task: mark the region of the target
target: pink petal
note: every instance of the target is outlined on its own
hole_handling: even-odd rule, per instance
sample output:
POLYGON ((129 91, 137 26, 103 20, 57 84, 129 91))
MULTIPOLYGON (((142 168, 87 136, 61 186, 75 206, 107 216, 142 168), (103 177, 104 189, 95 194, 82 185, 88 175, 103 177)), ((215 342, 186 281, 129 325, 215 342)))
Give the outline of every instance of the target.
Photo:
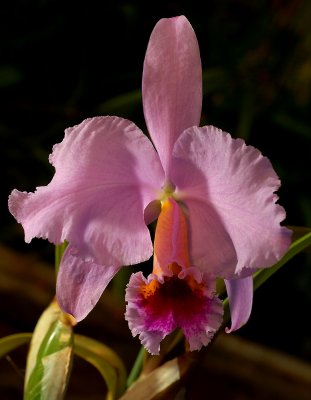
POLYGON ((229 333, 238 329, 245 324, 248 320, 250 316, 252 307, 253 293, 253 280, 252 276, 244 278, 233 280, 225 280, 226 287, 229 300, 230 311, 231 317, 231 329, 226 328, 226 332, 229 333))
POLYGON ((9 200, 10 211, 23 226, 25 231, 25 240, 29 242, 34 237, 44 237, 55 243, 60 243, 66 240, 79 251, 79 257, 97 264, 118 266, 137 263, 149 258, 153 252, 149 232, 144 221, 144 210, 148 203, 156 198, 158 189, 163 183, 163 172, 157 155, 151 143, 135 125, 129 121, 115 117, 98 117, 83 121, 80 125, 67 129, 65 137, 62 143, 55 145, 50 160, 57 171, 49 185, 37 188, 35 193, 13 191, 9 200))
POLYGON ((143 102, 145 118, 149 132, 156 147, 165 170, 169 175, 170 162, 173 146, 179 135, 188 127, 199 124, 201 112, 202 94, 202 78, 201 63, 198 44, 194 31, 188 20, 183 16, 161 20, 156 25, 151 35, 145 58, 143 76, 143 102))
POLYGON ((199 350, 203 345, 207 345, 222 323, 223 310, 221 301, 214 294, 210 296, 211 291, 210 285, 214 286, 214 281, 210 281, 207 276, 203 276, 196 288, 192 288, 185 280, 177 276, 160 278, 152 274, 147 279, 139 272, 131 276, 126 292, 127 307, 125 317, 134 336, 138 335, 142 343, 151 354, 159 354, 161 340, 170 333, 177 328, 181 328, 189 344, 190 350, 199 350), (153 294, 149 292, 146 297, 143 293, 141 288, 155 280, 158 286, 153 294))
POLYGON ((190 248, 189 252, 192 265, 195 265, 203 271, 207 271, 215 277, 219 276, 223 277, 234 273, 237 262, 237 254, 231 239, 220 217, 214 207, 206 201, 200 199, 188 198, 184 200, 187 209, 188 220, 189 226, 189 244, 190 248))
POLYGON ((94 307, 108 284, 121 267, 98 265, 91 261, 86 261, 76 256, 76 250, 69 245, 62 259, 57 279, 56 293, 58 302, 62 310, 67 313, 73 315, 78 322, 85 318, 94 307))
POLYGON ((242 139, 232 139, 230 135, 210 126, 200 128, 194 127, 189 129, 182 134, 175 146, 172 173, 173 180, 176 186, 176 196, 189 207, 191 227, 195 238, 199 237, 198 227, 201 227, 202 240, 192 241, 194 258, 192 262, 201 267, 217 271, 217 267, 214 263, 208 264, 212 257, 211 253, 224 249, 224 258, 230 259, 230 252, 233 261, 233 256, 229 243, 229 237, 232 242, 236 253, 237 261, 236 265, 228 266, 227 272, 221 271, 220 276, 229 279, 233 278, 235 274, 242 276, 250 275, 253 269, 270 266, 280 259, 289 247, 291 232, 287 228, 280 226, 280 222, 285 218, 285 211, 280 205, 276 204, 278 197, 273 193, 280 187, 280 182, 268 159, 252 146, 246 146, 242 139), (209 224, 211 212, 215 218, 211 225, 204 228, 204 221, 209 224), (192 211, 195 202, 202 204, 200 211, 192 211), (216 234, 213 242, 207 230, 216 230, 216 234), (218 218, 219 228, 215 226, 218 218), (205 236, 207 241, 203 246, 205 236))

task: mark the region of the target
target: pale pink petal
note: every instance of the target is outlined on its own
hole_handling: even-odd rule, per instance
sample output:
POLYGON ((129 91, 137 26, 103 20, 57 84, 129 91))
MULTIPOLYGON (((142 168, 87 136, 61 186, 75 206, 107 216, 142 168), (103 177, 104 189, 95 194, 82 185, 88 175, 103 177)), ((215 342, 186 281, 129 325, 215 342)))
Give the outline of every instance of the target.
POLYGON ((152 255, 152 245, 149 233, 144 220, 144 209, 157 195, 158 188, 162 185, 164 177, 161 165, 152 144, 134 124, 129 121, 115 117, 98 117, 85 120, 81 124, 66 130, 64 141, 54 147, 50 160, 56 170, 54 177, 48 186, 38 188, 35 193, 13 191, 9 200, 10 211, 23 226, 25 231, 25 240, 29 242, 34 237, 46 238, 55 243, 60 243, 66 240, 74 247, 78 249, 79 257, 97 264, 118 266, 137 263, 147 259, 152 255))
POLYGON ((147 280, 140 272, 131 276, 126 292, 126 297, 127 305, 125 317, 134 336, 138 335, 142 343, 151 354, 159 354, 161 340, 177 328, 181 329, 189 343, 190 350, 199 350, 203 345, 207 345, 222 323, 223 310, 221 301, 214 294, 210 297, 211 289, 208 285, 214 286, 214 281, 210 281, 207 276, 203 276, 196 288, 188 284, 187 281, 175 276, 158 278, 156 275, 150 275, 147 280), (154 280, 159 283, 158 287, 153 294, 149 294, 146 298, 143 294, 142 287, 154 280))
POLYGON ((151 35, 145 58, 143 76, 143 102, 145 119, 152 139, 157 149, 166 173, 169 176, 170 162, 173 146, 179 135, 188 127, 199 124, 201 114, 202 92, 202 76, 200 55, 196 36, 188 20, 183 16, 173 18, 162 19, 157 23, 151 35))
POLYGON ((198 261, 200 266, 207 269, 216 267, 208 264, 212 253, 224 247, 229 256, 229 237, 232 242, 236 253, 237 263, 219 276, 229 279, 233 278, 235 274, 241 277, 249 275, 257 268, 270 266, 280 259, 289 247, 291 232, 286 228, 279 225, 285 219, 285 211, 280 205, 276 204, 278 197, 273 193, 280 187, 280 182, 268 159, 252 146, 246 146, 242 139, 233 139, 230 135, 210 126, 200 128, 194 127, 187 130, 180 136, 175 146, 172 173, 173 180, 176 186, 176 194, 180 200, 184 202, 190 211, 190 223, 191 227, 203 225, 203 221, 209 222, 211 213, 217 217, 220 227, 217 232, 216 223, 206 227, 202 232, 202 239, 196 243, 192 241, 194 258, 191 262, 197 265, 196 254, 202 254, 198 261), (216 235, 212 246, 208 235, 205 248, 203 248, 204 238, 208 229, 216 230, 216 235), (192 211, 193 203, 198 201, 205 204, 205 212, 203 205, 200 211, 192 211), (204 253, 206 258, 204 263, 204 253))
POLYGON ((220 217, 214 207, 206 201, 200 199, 190 198, 186 198, 184 202, 188 219, 189 231, 189 253, 192 265, 195 265, 203 271, 207 271, 215 277, 222 277, 229 276, 234 273, 237 262, 237 256, 235 248, 229 235, 220 217))
POLYGON ((246 278, 231 280, 225 280, 225 283, 227 291, 229 302, 231 318, 231 329, 226 328, 226 332, 229 333, 238 329, 245 324, 248 320, 251 313, 252 308, 253 294, 253 280, 252 276, 246 278))
POLYGON ((108 284, 121 267, 103 265, 99 265, 91 261, 85 261, 76 255, 76 250, 69 245, 63 256, 57 278, 56 293, 58 302, 62 310, 67 313, 73 315, 78 322, 85 318, 94 307, 108 284))

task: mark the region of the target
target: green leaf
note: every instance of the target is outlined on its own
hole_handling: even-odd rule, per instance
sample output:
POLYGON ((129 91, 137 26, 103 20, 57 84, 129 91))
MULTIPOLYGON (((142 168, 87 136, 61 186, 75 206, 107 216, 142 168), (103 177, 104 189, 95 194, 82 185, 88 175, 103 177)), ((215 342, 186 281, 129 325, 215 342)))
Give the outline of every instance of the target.
POLYGON ((73 351, 73 331, 70 319, 66 314, 62 313, 56 302, 53 302, 44 312, 40 318, 35 329, 32 339, 29 354, 27 360, 24 397, 25 400, 60 400, 64 398, 69 380, 71 368, 73 351))
POLYGON ((175 358, 171 360, 160 366, 150 373, 142 377, 130 387, 126 393, 119 400, 135 400, 139 399, 150 400, 157 398, 159 395, 167 390, 182 378, 182 372, 180 369, 179 358, 175 358))
POLYGON ((142 98, 141 89, 137 89, 130 92, 125 93, 114 97, 101 104, 97 108, 97 113, 105 115, 113 114, 120 115, 126 115, 137 108, 141 105, 142 98))
POLYGON ((274 117, 273 119, 275 123, 285 128, 306 139, 310 139, 311 135, 311 132, 310 125, 307 123, 302 122, 301 119, 298 119, 291 116, 286 113, 277 113, 274 117))
POLYGON ((29 342, 31 340, 32 334, 33 333, 18 333, 20 334, 15 334, 4 337, 0 339, 0 358, 6 355, 18 347, 29 342))
MULTIPOLYGON (((304 250, 311 245, 311 232, 308 232, 293 242, 284 256, 275 264, 272 267, 259 270, 253 275, 254 291, 259 288, 262 284, 274 274, 292 258, 296 255, 304 250)), ((223 320, 225 325, 229 321, 230 317, 229 301, 227 297, 223 302, 224 310, 224 315, 223 320)), ((300 228, 302 229, 294 228, 296 235, 298 231, 305 231, 309 228, 300 228)))
POLYGON ((123 363, 117 354, 113 350, 101 343, 93 339, 80 335, 75 335, 74 340, 74 352, 79 356, 91 364, 100 372, 106 383, 108 390, 107 400, 112 400, 117 398, 125 391, 126 375, 126 371, 123 363))
POLYGON ((257 271, 253 276, 254 280, 254 290, 261 286, 264 282, 276 272, 292 258, 296 255, 304 250, 311 245, 311 232, 309 232, 303 236, 292 243, 289 249, 279 262, 270 268, 257 271))
POLYGON ((211 68, 203 70, 202 74, 203 86, 203 93, 204 95, 215 92, 216 91, 222 89, 227 86, 228 86, 229 77, 227 71, 223 68, 211 68))

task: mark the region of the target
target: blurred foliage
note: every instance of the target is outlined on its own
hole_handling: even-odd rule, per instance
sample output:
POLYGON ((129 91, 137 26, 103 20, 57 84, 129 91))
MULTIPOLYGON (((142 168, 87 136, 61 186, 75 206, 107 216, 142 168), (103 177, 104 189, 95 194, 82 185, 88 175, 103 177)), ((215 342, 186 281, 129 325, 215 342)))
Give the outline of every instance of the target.
MULTIPOLYGON (((257 147, 270 158, 281 179, 280 202, 287 210, 287 225, 311 226, 311 210, 310 193, 311 171, 309 166, 311 135, 311 2, 307 0, 209 0, 202 7, 201 2, 175 1, 158 2, 151 10, 149 2, 131 1, 92 1, 84 2, 44 0, 14 0, 0 4, 0 122, 2 187, 0 204, 1 218, 0 242, 22 252, 35 252, 43 259, 53 263, 54 249, 44 241, 35 240, 31 246, 23 244, 23 231, 7 210, 7 196, 13 188, 30 191, 49 182, 54 170, 48 163, 48 156, 54 143, 62 141, 64 129, 80 122, 85 118, 100 114, 115 114, 132 120, 146 132, 143 116, 140 91, 143 60, 150 33, 159 18, 183 14, 190 20, 198 37, 203 65, 204 91, 202 124, 213 124, 257 147)), ((252 318, 240 334, 287 351, 304 358, 311 359, 311 337, 306 315, 311 306, 311 265, 310 256, 303 255, 297 257, 285 268, 268 282, 256 294, 252 318)))

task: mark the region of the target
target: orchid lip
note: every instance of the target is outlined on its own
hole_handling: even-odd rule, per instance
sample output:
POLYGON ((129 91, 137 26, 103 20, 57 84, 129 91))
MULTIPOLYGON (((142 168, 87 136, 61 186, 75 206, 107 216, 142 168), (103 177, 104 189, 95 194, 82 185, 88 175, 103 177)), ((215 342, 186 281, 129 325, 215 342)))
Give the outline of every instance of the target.
POLYGON ((125 315, 131 329, 133 336, 139 335, 140 340, 151 354, 159 354, 161 340, 177 328, 182 330, 191 350, 199 350, 203 345, 207 345, 222 323, 223 309, 221 302, 214 293, 214 281, 209 279, 207 275, 201 275, 202 281, 197 282, 194 276, 190 273, 183 277, 175 274, 160 278, 156 275, 150 275, 147 279, 140 272, 132 275, 126 291, 127 310, 125 315))

